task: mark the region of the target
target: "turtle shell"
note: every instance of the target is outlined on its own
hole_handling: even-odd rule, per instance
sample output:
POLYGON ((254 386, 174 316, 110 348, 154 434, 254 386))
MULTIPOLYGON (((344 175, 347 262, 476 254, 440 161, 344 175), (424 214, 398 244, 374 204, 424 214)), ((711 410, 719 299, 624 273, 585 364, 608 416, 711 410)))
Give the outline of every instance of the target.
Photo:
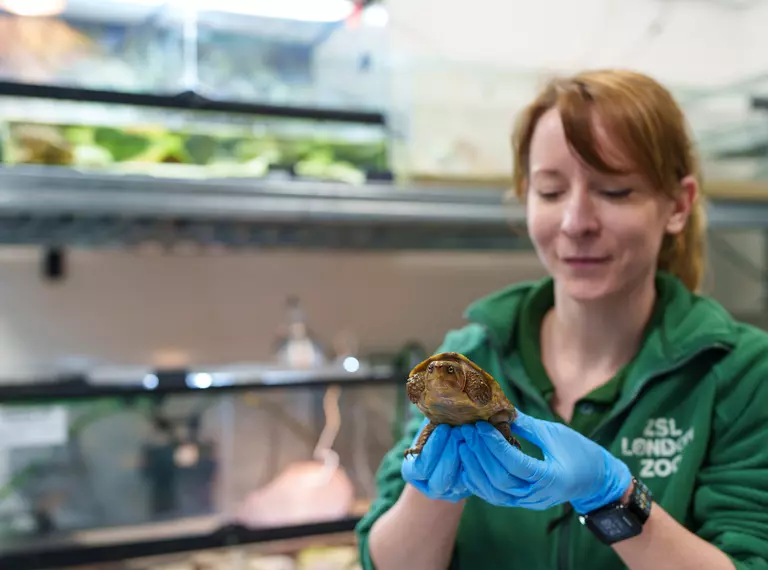
POLYGON ((443 352, 432 355, 418 364, 411 370, 410 375, 420 372, 426 371, 428 365, 432 362, 444 360, 456 360, 465 363, 479 372, 484 375, 485 378, 492 382, 497 382, 492 376, 478 365, 462 354, 457 352, 443 352))
POLYGON ((414 367, 409 376, 408 395, 424 415, 434 422, 458 425, 484 420, 488 421, 513 420, 516 415, 515 409, 496 380, 487 372, 460 352, 443 352, 431 356, 414 367), (446 375, 439 373, 428 373, 429 364, 440 361, 456 362, 456 368, 461 368, 463 379, 452 383, 445 380, 446 375))

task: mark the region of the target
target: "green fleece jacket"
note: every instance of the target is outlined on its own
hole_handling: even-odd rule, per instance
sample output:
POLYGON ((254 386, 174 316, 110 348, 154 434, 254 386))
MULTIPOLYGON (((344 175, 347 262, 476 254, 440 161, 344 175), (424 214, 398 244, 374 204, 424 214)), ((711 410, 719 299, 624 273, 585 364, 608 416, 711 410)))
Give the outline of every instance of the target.
MULTIPOLYGON (((714 300, 690 293, 679 280, 665 273, 659 273, 656 280, 661 308, 639 352, 623 378, 616 397, 598 422, 590 423, 586 434, 625 462, 651 489, 657 503, 685 526, 729 555, 739 570, 768 570, 768 333, 736 321, 714 300)), ((474 496, 468 499, 461 518, 450 568, 457 570, 509 569, 514 570, 617 570, 626 567, 610 546, 603 545, 571 514, 548 535, 546 525, 565 511, 563 505, 544 511, 495 507, 474 496)), ((523 366, 516 335, 521 307, 533 290, 552 286, 549 279, 538 282, 517 284, 496 292, 472 304, 465 313, 468 325, 449 332, 437 351, 457 351, 468 356, 496 378, 511 401, 528 414, 546 420, 561 421, 551 409, 542 392, 523 366)), ((396 502, 404 486, 401 474, 402 454, 416 434, 423 417, 414 409, 403 437, 384 458, 377 472, 377 497, 356 528, 362 567, 373 570, 367 538, 374 522, 396 502)), ((539 458, 538 449, 523 440, 523 450, 539 458)))

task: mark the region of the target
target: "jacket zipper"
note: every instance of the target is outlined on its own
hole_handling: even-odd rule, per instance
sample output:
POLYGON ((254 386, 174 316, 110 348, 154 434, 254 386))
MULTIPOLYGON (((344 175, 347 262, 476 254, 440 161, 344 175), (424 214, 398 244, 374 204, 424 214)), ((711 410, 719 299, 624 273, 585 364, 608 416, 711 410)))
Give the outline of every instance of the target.
MULTIPOLYGON (((568 557, 571 534, 571 530, 570 526, 573 519, 569 517, 560 524, 557 530, 558 534, 558 547, 557 564, 558 568, 564 570, 568 568, 568 557)), ((494 340, 485 326, 481 325, 484 329, 486 334, 486 341, 489 347, 496 357, 510 387, 514 385, 509 379, 514 377, 509 369, 508 365, 503 357, 503 353, 500 348, 494 340)), ((550 408, 539 392, 534 390, 529 390, 528 386, 522 387, 518 386, 518 388, 531 398, 539 403, 544 411, 550 408)))
MULTIPOLYGON (((515 385, 509 380, 515 376, 509 372, 508 366, 503 357, 503 351, 497 343, 488 329, 484 324, 478 322, 485 332, 485 339, 488 346, 495 356, 505 376, 505 379, 510 387, 515 385)), ((531 398, 541 405, 543 409, 547 409, 548 405, 539 392, 529 389, 529 386, 515 386, 531 398)))

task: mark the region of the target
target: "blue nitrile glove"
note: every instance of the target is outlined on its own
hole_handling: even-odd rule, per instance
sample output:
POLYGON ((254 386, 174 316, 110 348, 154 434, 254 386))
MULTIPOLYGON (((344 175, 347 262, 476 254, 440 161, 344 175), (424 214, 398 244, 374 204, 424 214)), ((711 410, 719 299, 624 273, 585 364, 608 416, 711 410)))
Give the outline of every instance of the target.
MULTIPOLYGON (((420 454, 414 456, 410 455, 404 459, 401 469, 403 479, 429 498, 456 502, 471 495, 462 481, 461 474, 461 463, 458 452, 459 444, 463 441, 460 429, 442 423, 431 433, 420 454)), ((415 444, 421 432, 429 422, 425 419, 412 443, 415 444)))
POLYGON ((524 453, 513 446, 488 422, 480 422, 460 427, 464 440, 459 451, 463 467, 463 480, 467 488, 474 494, 494 505, 542 510, 568 501, 580 515, 620 498, 631 484, 632 475, 628 467, 602 447, 564 424, 540 420, 519 412, 518 418, 510 424, 512 432, 539 446, 545 459, 539 460, 524 453))

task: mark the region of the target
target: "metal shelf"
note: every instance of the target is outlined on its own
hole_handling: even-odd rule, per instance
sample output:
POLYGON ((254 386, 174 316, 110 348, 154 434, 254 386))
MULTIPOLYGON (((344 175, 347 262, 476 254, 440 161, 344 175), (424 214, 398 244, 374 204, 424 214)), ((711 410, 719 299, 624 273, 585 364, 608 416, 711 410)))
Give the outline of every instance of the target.
POLYGON ((281 368, 263 365, 234 365, 220 368, 212 367, 193 369, 164 370, 136 367, 111 367, 93 370, 87 373, 49 378, 42 378, 34 376, 5 379, 0 378, 0 400, 3 404, 28 402, 59 401, 67 399, 87 399, 139 396, 159 396, 172 393, 246 391, 277 389, 296 389, 337 385, 347 387, 366 387, 376 385, 401 385, 407 375, 407 371, 400 372, 392 365, 370 365, 362 363, 356 372, 345 371, 341 365, 306 370, 281 368))
POLYGON ((768 229, 768 192, 763 199, 741 199, 709 198, 707 218, 708 226, 713 229, 744 229, 763 230, 768 229))
POLYGON ((358 249, 506 249, 529 246, 523 232, 513 232, 513 226, 523 227, 524 211, 520 205, 503 204, 501 192, 495 190, 411 188, 376 182, 358 186, 339 183, 270 179, 191 179, 81 172, 59 167, 16 166, 0 169, 0 243, 101 247, 135 245, 145 242, 175 243, 192 242, 206 245, 358 249))
MULTIPOLYGON (((384 182, 361 185, 273 178, 197 179, 79 171, 60 167, 18 166, 0 168, 0 243, 88 247, 128 247, 150 242, 170 246, 180 243, 233 247, 282 247, 312 249, 475 249, 496 250, 529 249, 525 228, 525 208, 519 203, 505 202, 501 189, 403 187, 384 182)), ((711 229, 768 229, 768 200, 709 197, 708 221, 711 229)))
POLYGON ((132 559, 202 550, 333 534, 353 531, 361 517, 352 516, 339 520, 284 527, 251 529, 238 525, 226 525, 210 533, 196 532, 163 538, 152 538, 152 525, 147 525, 141 534, 147 536, 145 540, 105 541, 93 544, 61 541, 46 544, 43 540, 30 543, 28 549, 21 549, 18 543, 13 543, 13 551, 4 554, 0 545, 0 568, 19 570, 40 570, 116 562, 132 559))
POLYGON ((212 99, 194 91, 188 91, 172 94, 154 94, 123 92, 56 85, 47 85, 6 81, 0 81, 0 96, 18 97, 62 101, 77 101, 146 107, 154 109, 164 109, 213 111, 275 117, 299 118, 363 124, 386 125, 386 117, 382 112, 345 110, 339 109, 274 105, 212 99))

